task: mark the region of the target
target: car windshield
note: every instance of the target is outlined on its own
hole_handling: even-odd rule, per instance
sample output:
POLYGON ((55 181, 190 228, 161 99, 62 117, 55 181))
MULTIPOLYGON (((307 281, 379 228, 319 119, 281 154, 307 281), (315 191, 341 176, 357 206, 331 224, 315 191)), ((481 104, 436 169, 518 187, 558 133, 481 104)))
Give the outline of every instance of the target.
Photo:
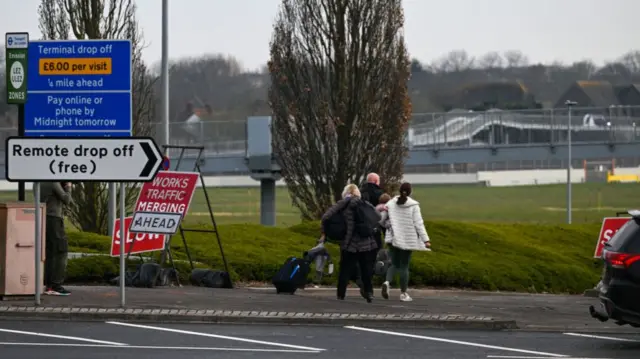
POLYGON ((623 246, 628 245, 632 242, 637 242, 640 235, 640 227, 637 220, 630 220, 622 226, 616 233, 606 244, 607 248, 615 251, 620 250, 623 246))

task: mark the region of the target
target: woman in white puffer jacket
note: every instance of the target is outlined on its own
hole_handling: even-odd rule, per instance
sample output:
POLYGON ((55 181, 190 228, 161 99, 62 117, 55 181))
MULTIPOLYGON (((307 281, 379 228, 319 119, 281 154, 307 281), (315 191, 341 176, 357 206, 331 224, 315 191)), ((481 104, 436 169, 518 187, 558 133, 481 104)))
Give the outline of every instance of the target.
POLYGON ((396 272, 399 276, 401 293, 400 296, 400 301, 411 301, 412 299, 407 292, 409 277, 409 262, 413 251, 428 251, 430 247, 430 240, 425 227, 420 208, 419 203, 415 200, 409 197, 412 191, 411 184, 405 182, 400 187, 400 195, 393 198, 386 205, 388 210, 389 220, 392 226, 386 231, 385 238, 385 242, 389 244, 389 251, 391 258, 392 264, 386 275, 386 280, 382 286, 382 295, 384 299, 389 299, 389 290, 390 284, 394 279, 396 272))

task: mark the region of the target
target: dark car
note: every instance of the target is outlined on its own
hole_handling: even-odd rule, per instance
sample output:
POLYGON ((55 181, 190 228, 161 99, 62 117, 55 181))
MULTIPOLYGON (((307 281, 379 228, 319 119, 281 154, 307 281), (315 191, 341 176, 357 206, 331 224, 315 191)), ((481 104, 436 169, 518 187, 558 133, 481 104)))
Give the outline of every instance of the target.
POLYGON ((601 321, 613 320, 619 325, 628 324, 635 327, 640 327, 640 210, 633 210, 628 212, 631 217, 604 246, 602 257, 604 264, 602 279, 597 287, 599 291, 600 309, 593 306, 589 307, 591 316, 601 321))

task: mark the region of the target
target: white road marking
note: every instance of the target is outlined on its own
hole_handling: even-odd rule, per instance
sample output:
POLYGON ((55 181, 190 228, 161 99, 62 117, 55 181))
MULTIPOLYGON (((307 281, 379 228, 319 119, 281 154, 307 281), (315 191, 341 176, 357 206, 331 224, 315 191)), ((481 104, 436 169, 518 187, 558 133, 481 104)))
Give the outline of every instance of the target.
POLYGON ((311 351, 325 351, 325 349, 310 347, 286 344, 256 340, 244 338, 220 335, 215 334, 198 332, 183 330, 168 328, 144 325, 143 325, 110 321, 106 324, 125 326, 136 328, 170 332, 189 335, 208 337, 257 344, 266 345, 311 351))
MULTIPOLYGON (((552 359, 556 357, 550 357, 530 356, 508 356, 492 355, 488 355, 487 358, 512 359, 552 359)), ((565 357, 565 359, 612 359, 610 358, 592 358, 572 357, 565 357)))
POLYGON ((126 346, 127 344, 115 342, 105 341, 78 337, 57 335, 37 332, 31 332, 15 330, 5 329, 0 329, 0 333, 1 332, 16 334, 27 335, 45 337, 53 338, 70 340, 88 342, 98 344, 102 344, 116 346, 126 346))
POLYGON ((572 336, 589 338, 596 339, 608 340, 612 341, 633 342, 639 342, 639 340, 636 340, 623 338, 604 336, 576 333, 562 333, 565 335, 572 336))
POLYGON ((537 355, 546 357, 565 358, 570 356, 565 355, 543 352, 520 349, 498 346, 455 340, 426 336, 418 335, 374 329, 352 326, 347 326, 344 328, 350 329, 395 336, 398 336, 426 340, 440 342, 455 344, 468 346, 514 352, 537 355))
POLYGON ((89 344, 61 343, 28 343, 6 342, 0 342, 0 346, 18 346, 67 347, 90 348, 126 349, 162 350, 174 350, 197 351, 219 351, 242 352, 262 352, 285 353, 321 353, 321 351, 301 350, 273 349, 234 348, 204 347, 157 346, 149 346, 127 345, 116 346, 112 345, 89 344))

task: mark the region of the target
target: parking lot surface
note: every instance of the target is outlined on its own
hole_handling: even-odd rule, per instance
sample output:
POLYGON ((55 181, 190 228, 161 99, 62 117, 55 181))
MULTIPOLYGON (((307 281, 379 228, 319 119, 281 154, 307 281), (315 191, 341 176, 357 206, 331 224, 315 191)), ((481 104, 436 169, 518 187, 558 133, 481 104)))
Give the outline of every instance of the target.
POLYGON ((605 335, 566 333, 430 330, 423 329, 389 330, 353 326, 339 327, 185 324, 103 322, 0 321, 0 350, 3 358, 41 358, 80 359, 116 357, 125 359, 146 358, 180 359, 209 358, 214 355, 218 358, 243 358, 247 357, 276 358, 298 357, 383 359, 391 357, 416 358, 481 358, 510 359, 559 358, 575 359, 586 358, 636 359, 640 357, 640 335, 625 334, 605 335))

